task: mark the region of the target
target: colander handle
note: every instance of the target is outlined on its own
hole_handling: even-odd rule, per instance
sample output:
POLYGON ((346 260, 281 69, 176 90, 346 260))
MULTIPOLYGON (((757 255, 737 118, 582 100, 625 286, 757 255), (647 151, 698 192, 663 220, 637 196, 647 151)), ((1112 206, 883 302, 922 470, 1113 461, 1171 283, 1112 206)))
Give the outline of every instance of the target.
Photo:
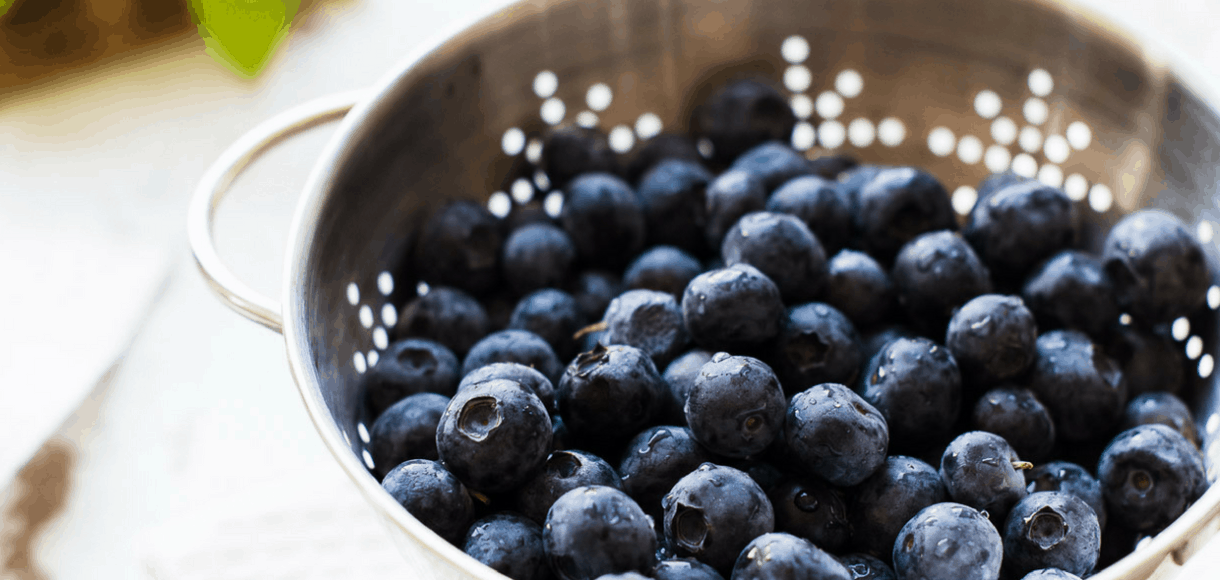
POLYGON ((213 235, 215 212, 234 180, 251 164, 265 152, 292 135, 321 124, 342 118, 367 92, 363 91, 353 91, 324 96, 295 107, 264 121, 242 136, 224 151, 206 172, 195 190, 188 213, 188 238, 197 266, 211 288, 227 306, 249 319, 282 334, 283 321, 280 303, 258 292, 240 280, 224 263, 216 250, 213 235))

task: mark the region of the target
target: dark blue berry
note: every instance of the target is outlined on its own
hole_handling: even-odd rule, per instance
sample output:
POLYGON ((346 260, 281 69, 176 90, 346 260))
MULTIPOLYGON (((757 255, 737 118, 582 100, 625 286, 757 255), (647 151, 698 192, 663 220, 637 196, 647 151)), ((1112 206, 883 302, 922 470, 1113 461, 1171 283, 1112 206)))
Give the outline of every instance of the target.
POLYGON ((1081 580, 1081 577, 1055 568, 1046 568, 1033 571, 1021 578, 1021 580, 1081 580))
POLYGON ((577 344, 573 336, 581 326, 582 319, 575 299, 568 293, 551 288, 534 291, 523 298, 514 309, 507 328, 529 331, 544 339, 561 360, 565 360, 576 354, 577 344))
POLYGON ((513 580, 545 580, 551 576, 543 545, 543 531, 539 524, 518 514, 510 513, 499 513, 481 519, 472 524, 467 534, 463 551, 471 557, 513 580))
POLYGON ((920 235, 903 247, 895 260, 892 276, 899 302, 913 322, 937 336, 957 308, 979 295, 989 293, 992 289, 989 272, 969 245, 960 235, 949 231, 938 231, 920 235))
POLYGON ((570 237, 577 250, 578 257, 587 264, 596 266, 619 267, 629 262, 643 246, 646 234, 644 213, 639 201, 631 187, 619 178, 605 173, 589 173, 574 179, 565 189, 566 194, 560 216, 561 224, 570 237))
POLYGON ((731 569, 739 553, 753 538, 774 531, 774 514, 772 506, 762 489, 744 472, 728 467, 706 463, 678 481, 663 500, 665 534, 679 555, 694 557, 723 573, 731 569))
POLYGON ((558 385, 557 407, 568 428, 577 439, 600 444, 622 443, 650 424, 662 409, 666 395, 666 387, 650 357, 639 349, 624 345, 600 346, 578 355, 568 367, 558 385))
POLYGON ((595 580, 654 580, 650 577, 633 571, 631 572, 627 572, 615 574, 605 574, 600 576, 595 580))
POLYGON ((680 479, 693 471, 704 463, 712 461, 713 457, 696 442, 687 428, 674 426, 658 426, 644 430, 626 445, 619 467, 623 490, 636 500, 645 511, 660 521, 662 499, 680 479))
POLYGON ((722 576, 711 567, 693 558, 684 558, 661 561, 657 564, 652 573, 654 580, 724 580, 722 576))
POLYGON ((974 206, 963 234, 997 278, 1019 281, 1038 263, 1073 244, 1077 236, 1078 218, 1074 203, 1059 189, 1031 180, 1011 184, 999 189, 974 206))
POLYGON ((981 431, 970 431, 960 435, 951 442, 942 455, 940 469, 941 478, 951 498, 955 501, 986 512, 994 522, 1003 522, 1011 507, 1027 495, 1024 477, 1015 466, 1020 460, 1010 445, 998 435, 981 431))
POLYGON ((451 202, 437 210, 424 226, 419 242, 417 263, 421 265, 424 280, 434 286, 454 286, 475 294, 482 295, 494 289, 499 279, 498 264, 503 238, 499 222, 484 206, 470 201, 463 200, 451 202))
POLYGON ((436 439, 439 456, 449 470, 473 490, 488 493, 506 492, 524 484, 545 461, 551 449, 552 427, 546 408, 534 393, 514 380, 494 379, 469 386, 451 399, 437 428, 436 439))
POLYGON ((576 256, 576 250, 571 238, 560 228, 550 224, 530 224, 514 231, 504 243, 501 265, 503 276, 515 292, 522 294, 543 288, 563 286, 567 281, 576 256))
POLYGON ((786 97, 773 87, 755 80, 742 80, 725 85, 711 95, 696 112, 692 121, 693 133, 709 140, 713 148, 712 159, 719 164, 727 164, 756 145, 769 141, 788 142, 796 120, 786 97))
POLYGON ((1034 317, 1019 297, 985 293, 968 301, 950 318, 945 343, 958 363, 967 384, 976 389, 1020 376, 1030 368, 1036 357, 1037 328, 1034 317))
POLYGON ((692 253, 701 255, 705 253, 704 232, 706 221, 706 208, 705 191, 714 177, 698 162, 675 159, 668 159, 660 162, 644 175, 639 184, 637 192, 647 221, 650 244, 675 246, 692 253))
POLYGON ((683 317, 693 340, 702 347, 711 350, 741 351, 759 347, 777 335, 784 315, 784 308, 778 287, 767 276, 751 265, 737 264, 726 268, 705 272, 694 278, 687 287, 682 298, 683 317))
POLYGON ((1004 525, 1004 567, 1015 576, 1021 576, 1037 569, 1056 568, 1078 575, 1085 575, 1092 571, 1100 554, 1101 528, 1093 511, 1084 501, 1069 493, 1049 491, 1030 494, 1014 506, 1004 525))
POLYGON ((1192 313, 1203 305, 1211 278, 1202 248, 1183 222, 1175 216, 1155 210, 1143 210, 1127 215, 1111 229, 1106 239, 1102 257, 1104 266, 1114 284, 1117 301, 1121 309, 1149 325, 1169 321, 1192 313))
POLYGON ((695 144, 686 134, 663 133, 645 141, 628 164, 626 175, 630 182, 637 183, 644 174, 658 163, 666 159, 678 159, 696 162, 702 162, 702 158, 695 144))
POLYGON ((670 246, 657 246, 646 251, 629 265, 623 276, 623 284, 629 289, 645 289, 669 293, 679 300, 689 281, 703 271, 702 266, 696 258, 678 248, 670 246))
POLYGON ((439 463, 424 459, 415 459, 400 464, 390 471, 382 481, 382 487, 415 518, 450 543, 459 543, 474 517, 474 507, 473 502, 465 486, 439 463))
POLYGON ((600 130, 575 126, 567 126, 553 130, 547 137, 543 147, 541 165, 554 187, 562 189, 572 180, 581 174, 598 172, 605 173, 615 173, 618 169, 617 155, 609 145, 608 137, 600 130))
POLYGON ((788 452, 797 460, 802 468, 834 485, 849 486, 858 484, 874 473, 884 464, 889 441, 889 434, 884 418, 875 408, 850 389, 840 384, 828 383, 812 387, 793 396, 787 411, 785 434, 788 452))
POLYGON ((1102 453, 1097 470, 1110 518, 1125 527, 1137 531, 1159 531, 1181 515, 1206 489, 1207 485, 1202 454, 1179 432, 1165 425, 1155 424, 1139 426, 1120 433, 1102 453))
POLYGON ((1037 338, 1038 356, 1028 382, 1029 387, 1050 412, 1055 421, 1056 437, 1067 442, 1081 442, 1106 436, 1117 426, 1127 399, 1126 385, 1120 367, 1085 335, 1076 331, 1056 330, 1044 334, 1037 338))
POLYGON ((497 362, 473 370, 465 375, 460 382, 458 388, 459 392, 471 385, 495 379, 507 379, 517 382, 538 396, 548 410, 554 408, 554 387, 548 378, 537 370, 519 363, 509 362, 497 362))
POLYGON ((832 553, 839 553, 847 547, 852 533, 850 526, 844 495, 841 491, 815 479, 790 479, 782 481, 767 493, 775 513, 775 530, 803 538, 832 553))
POLYGON ((791 215, 766 212, 755 212, 742 217, 726 234, 721 247, 721 255, 727 266, 743 263, 752 265, 775 282, 785 302, 801 302, 810 300, 819 294, 826 282, 827 274, 827 258, 821 244, 802 221, 791 215))
POLYGON ((1004 555, 1002 539, 995 526, 978 510, 959 503, 945 502, 926 507, 902 527, 892 552, 895 574, 900 580, 935 579, 976 580, 997 580, 1000 576, 1002 560, 1004 555))
POLYGON ((962 379, 955 359, 947 349, 926 338, 898 338, 886 344, 869 362, 860 383, 860 395, 886 418, 890 436, 896 447, 914 448, 940 440, 949 434, 958 417, 962 396, 962 379))
POLYGON ((561 375, 563 367, 552 348, 544 339, 529 331, 509 329, 489 334, 472 347, 463 362, 462 369, 463 376, 481 367, 498 362, 515 362, 536 369, 555 385, 561 375))
POLYGON ((977 190, 977 200, 976 204, 988 198, 994 193, 1011 185, 1029 182, 1036 181, 1034 178, 1026 177, 1010 171, 991 174, 980 183, 977 190))
POLYGON ((558 450, 551 453, 541 470, 515 492, 513 498, 515 509, 529 518, 541 524, 545 523, 547 512, 559 497, 576 488, 587 486, 604 486, 621 489, 619 475, 611 465, 601 458, 587 452, 578 450, 558 450))
POLYGON ((759 177, 752 173, 740 170, 731 169, 722 173, 709 183, 706 193, 706 205, 707 221, 705 229, 705 235, 709 247, 715 249, 720 248, 725 235, 738 220, 746 214, 763 210, 767 202, 767 190, 759 177))
POLYGON ((427 392, 450 396, 455 392, 459 377, 458 359, 450 350, 433 341, 421 339, 407 339, 394 342, 383 352, 376 365, 370 367, 364 377, 365 392, 371 415, 375 417, 395 403, 410 395, 427 392))
POLYGON ((650 290, 629 290, 613 300, 606 311, 603 321, 606 325, 606 333, 602 340, 608 344, 621 344, 638 348, 650 356, 658 367, 663 367, 686 349, 689 340, 679 305, 672 294, 650 290))
POLYGON ((897 325, 890 325, 876 329, 863 335, 861 341, 861 346, 862 360, 869 361, 890 341, 900 338, 912 338, 916 337, 916 333, 905 326, 897 325))
POLYGON ((1106 510, 1101 485, 1089 471, 1079 465, 1064 461, 1052 461, 1038 466, 1026 472, 1027 490, 1030 494, 1047 491, 1055 491, 1069 493, 1081 499, 1092 508, 1099 521, 1099 525, 1104 529, 1106 525, 1106 510))
POLYGON ((767 211, 793 215, 806 224, 822 244, 829 255, 838 252, 850 243, 853 232, 853 219, 852 204, 849 194, 843 190, 835 180, 812 175, 793 178, 776 189, 766 204, 767 211))
POLYGON ((848 155, 842 154, 825 154, 810 160, 813 171, 813 174, 826 179, 836 179, 844 173, 858 166, 859 164, 858 160, 848 155))
POLYGON ((395 327, 395 338, 423 338, 433 340, 448 348, 458 356, 464 356, 472 346, 487 334, 490 329, 488 315, 481 304, 463 291, 447 287, 433 287, 425 294, 414 299, 403 307, 395 327))
POLYGON ((1001 387, 986 392, 977 402, 973 411, 972 421, 975 430, 986 431, 1001 436, 1011 445, 1019 457, 1034 462, 1045 460, 1054 449, 1055 439, 1054 423, 1048 410, 1027 388, 1001 387))
POLYGON ((895 298, 894 286, 885 270, 871 257, 864 253, 845 249, 833 257, 828 264, 828 280, 822 295, 823 300, 840 311, 859 327, 866 327, 882 321, 891 315, 895 298))
POLYGON ((1199 445, 1200 440, 1191 409, 1175 395, 1165 392, 1148 392, 1135 397, 1127 404, 1122 429, 1129 429, 1140 425, 1153 424, 1162 424, 1175 429, 1195 445, 1199 445))
POLYGON ((1077 329, 1096 339, 1101 339, 1118 320, 1119 313, 1112 284, 1099 259, 1093 256, 1073 250, 1067 250, 1057 254, 1035 269, 1026 282, 1022 294, 1027 305, 1034 315, 1038 325, 1043 331, 1061 328, 1077 329))
POLYGON ((853 384, 857 378, 862 361, 858 334, 851 323, 841 312, 826 304, 818 303, 807 303, 788 309, 784 321, 769 358, 787 394, 792 395, 817 384, 830 383, 853 384))
POLYGON ((436 437, 437 426, 450 398, 434 393, 419 393, 402 399, 390 407, 377 418, 371 429, 369 448, 374 464, 373 471, 380 480, 394 467, 410 459, 437 460, 436 437))
POLYGON ((896 576, 892 569, 883 561, 868 554, 854 553, 839 557, 840 561, 849 572, 851 580, 896 580, 896 576))
POLYGON ((544 530, 544 544, 551 567, 560 580, 592 580, 602 575, 633 571, 645 573, 651 570, 654 564, 656 539, 649 519, 630 497, 617 489, 601 486, 575 488, 559 498, 548 513, 544 530))
POLYGON ((796 177, 813 174, 813 168, 809 160, 786 144, 776 141, 770 141, 758 145, 745 152, 734 161, 731 168, 753 174, 761 180, 768 192, 772 191, 796 177))
POLYGON ((754 358, 718 353, 702 367, 686 400, 685 417, 695 440, 714 453, 737 458, 754 456, 768 447, 782 431, 786 406, 783 390, 773 371, 764 363, 754 358))
POLYGON ((934 504, 948 501, 948 495, 937 470, 921 460, 905 456, 891 456, 886 459, 884 466, 863 482, 855 489, 849 511, 852 534, 857 548, 886 560, 891 557, 896 538, 904 525, 923 509, 934 504))
POLYGON ((733 568, 731 580, 789 580, 799 578, 826 580, 851 580, 852 576, 844 566, 832 556, 807 540, 785 533, 770 533, 757 537, 744 547, 733 568))
POLYGON ((956 228, 956 221, 947 192, 936 178, 921 170, 908 167, 881 169, 860 189, 857 202, 856 225, 865 250, 882 262, 887 262, 905 245, 924 233, 956 228))
POLYGON ((1127 384, 1129 395, 1133 396, 1149 392, 1160 391, 1178 394, 1186 383, 1187 361, 1184 350, 1168 336, 1146 332, 1140 329, 1128 326, 1119 328, 1112 336, 1107 345, 1107 352, 1111 354, 1115 361, 1121 361, 1124 378, 1127 384))
POLYGON ((713 353, 700 349, 694 349, 678 357, 667 366, 662 376, 668 387, 670 401, 667 405, 666 417, 685 425, 685 418, 684 409, 687 396, 692 388, 702 366, 711 360, 713 353))
POLYGON ((611 300, 624 290, 623 283, 617 275, 606 271, 592 270, 583 272, 577 277, 571 292, 577 303, 579 311, 583 319, 587 321, 596 321, 601 319, 611 300))

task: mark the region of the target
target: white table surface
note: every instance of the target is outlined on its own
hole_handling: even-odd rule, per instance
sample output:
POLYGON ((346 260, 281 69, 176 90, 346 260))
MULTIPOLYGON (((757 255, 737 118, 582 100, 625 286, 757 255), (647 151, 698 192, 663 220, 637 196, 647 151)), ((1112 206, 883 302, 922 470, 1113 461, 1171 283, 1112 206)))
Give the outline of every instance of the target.
MULTIPOLYGON (((319 0, 302 16, 266 71, 254 81, 238 80, 207 57, 198 38, 184 39, 0 97, 0 243, 34 250, 0 258, 11 281, 0 297, 18 310, 0 352, 0 436, 12 430, 14 445, 0 455, 0 478, 7 478, 50 433, 76 450, 70 491, 62 512, 35 542, 35 560, 50 579, 179 578, 183 560, 223 567, 241 555, 191 553, 219 538, 236 547, 253 541, 239 529, 253 505, 282 505, 286 499, 360 512, 343 526, 370 518, 310 425, 289 374, 280 337, 227 311, 211 296, 189 260, 184 233, 186 200, 201 174, 228 144, 254 123, 316 96, 369 85, 411 48, 483 1, 319 0), (105 381, 100 378, 117 358, 119 362, 105 381)), ((287 144, 263 160, 240 183, 219 218, 220 250, 239 275, 269 294, 277 294, 288 224, 297 193, 329 130, 323 127, 287 144)), ((1089 0, 1083 3, 1138 20, 1220 77, 1220 1, 1190 0, 1170 4, 1145 0, 1089 0)), ((287 533, 272 542, 285 557, 329 539, 287 533)), ((366 569, 354 564, 326 573, 330 577, 356 577, 389 565, 374 557, 366 569)), ((370 553, 391 554, 379 533, 351 536, 370 553)), ((237 578, 246 576, 217 569, 202 577, 237 578)), ((250 576, 277 577, 277 569, 255 569, 250 576)), ((1220 554, 1208 554, 1214 570, 1220 554)))

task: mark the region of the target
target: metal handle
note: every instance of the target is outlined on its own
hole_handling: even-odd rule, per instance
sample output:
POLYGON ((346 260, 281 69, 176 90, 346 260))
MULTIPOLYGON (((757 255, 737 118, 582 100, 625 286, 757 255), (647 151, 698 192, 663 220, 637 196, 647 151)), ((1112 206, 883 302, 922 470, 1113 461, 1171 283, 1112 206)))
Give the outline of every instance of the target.
POLYGON ((283 322, 280 303, 263 295, 237 278, 221 259, 215 248, 213 233, 215 212, 232 183, 245 169, 265 152, 285 139, 306 129, 340 118, 368 93, 363 90, 333 94, 315 99, 281 113, 261 123, 242 136, 229 147, 205 173, 193 195, 188 214, 188 238, 197 266, 211 288, 227 306, 249 319, 282 334, 283 322))

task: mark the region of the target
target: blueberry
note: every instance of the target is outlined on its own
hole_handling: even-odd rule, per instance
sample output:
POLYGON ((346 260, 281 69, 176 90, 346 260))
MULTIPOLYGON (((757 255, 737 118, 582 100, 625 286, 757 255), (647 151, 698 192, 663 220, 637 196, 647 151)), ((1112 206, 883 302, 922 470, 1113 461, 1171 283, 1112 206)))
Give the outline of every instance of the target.
POLYGON ((683 317, 693 340, 702 347, 711 350, 741 351, 760 346, 778 334, 784 310, 778 287, 764 274, 749 264, 737 264, 726 268, 705 272, 694 278, 687 287, 682 298, 683 317))
POLYGON ((1076 239, 1079 219, 1074 204, 1063 191, 1034 180, 1010 184, 997 190, 986 199, 976 204, 963 231, 964 236, 998 278, 1020 280, 1038 263, 1073 244, 1076 239))
POLYGON ((820 156, 811 160, 812 169, 814 174, 825 179, 836 179, 841 175, 850 170, 858 166, 859 162, 854 158, 848 155, 842 154, 830 154, 820 156))
POLYGON ((579 176, 567 185, 560 221, 576 248, 578 257, 591 266, 620 267, 628 262, 643 246, 646 234, 644 213, 639 201, 631 187, 619 178, 605 173, 592 173, 579 176))
POLYGON ((619 344, 633 346, 640 349, 650 356, 658 367, 662 367, 686 349, 688 338, 679 304, 672 294, 650 290, 629 290, 612 301, 605 314, 606 333, 603 340, 608 344, 619 344))
POLYGON ((1081 577, 1055 568, 1046 568, 1033 571, 1021 578, 1021 580, 1081 580, 1081 577))
POLYGON ((817 303, 807 303, 788 309, 782 327, 769 357, 787 394, 791 395, 818 384, 827 383, 851 384, 856 380, 862 360, 859 338, 851 322, 840 312, 827 304, 817 303))
POLYGON ((997 580, 1000 576, 1003 554, 1003 542, 997 530, 987 517, 974 508, 959 503, 943 502, 925 508, 903 526, 893 548, 893 563, 897 578, 901 580, 952 578, 956 580, 997 580))
POLYGON ((703 271, 702 266, 696 258, 678 248, 670 246, 656 246, 646 251, 629 265, 623 276, 623 284, 632 289, 643 289, 667 292, 679 300, 689 281, 703 271))
POLYGON ((711 360, 713 353, 700 349, 694 349, 678 357, 667 366, 662 376, 668 387, 670 401, 667 405, 666 416, 685 425, 684 409, 687 396, 692 388, 702 366, 711 360))
POLYGON ((472 489, 486 493, 497 493, 511 490, 525 483, 545 461, 552 445, 552 426, 546 409, 540 399, 520 383, 505 379, 496 379, 469 386, 451 399, 437 428, 436 441, 440 458, 451 472, 472 489))
POLYGON ((842 556, 838 559, 849 572, 851 580, 896 580, 896 576, 892 569, 883 561, 868 554, 855 553, 842 556))
POLYGON ((949 434, 959 415, 962 396, 962 379, 955 359, 947 349, 926 338, 898 338, 886 344, 869 362, 861 379, 859 391, 862 398, 877 409, 886 420, 891 437, 897 447, 916 448, 942 439, 949 434))
POLYGON ((1050 412, 1055 421, 1056 437, 1066 442, 1080 442, 1107 436, 1118 423, 1127 398, 1126 387, 1122 372, 1117 364, 1083 334, 1076 331, 1057 330, 1042 334, 1037 340, 1038 357, 1029 379, 1029 387, 1050 412))
POLYGON ((981 431, 970 431, 962 434, 955 438, 945 450, 941 458, 940 475, 951 498, 955 501, 986 512, 993 521, 1003 522, 1011 507, 1027 495, 1024 477, 1016 468, 1020 460, 1010 445, 998 435, 981 431))
POLYGON ((472 346, 487 334, 490 328, 488 315, 481 304, 471 296, 460 290, 443 286, 432 288, 425 294, 414 299, 402 308, 395 329, 396 339, 413 338, 423 338, 433 340, 445 346, 458 356, 464 356, 472 346))
POLYGON ((507 379, 517 382, 538 396, 548 410, 554 408, 554 386, 547 377, 535 369, 519 363, 509 362, 497 362, 473 370, 465 375, 460 382, 458 388, 459 392, 472 385, 494 379, 507 379))
POLYGON ((770 533, 755 538, 743 549, 732 570, 732 580, 789 580, 797 578, 805 578, 823 580, 851 580, 852 576, 844 566, 832 556, 807 540, 785 533, 770 533))
POLYGON ((419 393, 402 399, 383 412, 373 424, 370 435, 369 451, 373 459, 375 475, 381 480, 394 466, 411 459, 437 460, 438 456, 436 446, 436 428, 450 398, 434 393, 419 393))
POLYGON ((1203 458, 1199 450, 1177 431, 1164 425, 1153 424, 1139 426, 1120 433, 1102 453, 1097 470, 1110 518, 1125 527, 1137 531, 1159 531, 1181 515, 1191 503, 1200 497, 1207 487, 1203 458))
POLYGON ((1034 317, 1019 297, 985 293, 968 301, 952 316, 947 330, 945 343, 958 363, 967 384, 975 388, 987 386, 1022 375, 1033 364, 1037 354, 1036 346, 1037 330, 1034 317))
POLYGON ((581 325, 582 320, 576 300, 568 293, 552 288, 534 291, 523 297, 514 310, 507 328, 529 331, 544 339, 561 359, 568 359, 575 354, 577 344, 573 337, 581 325))
POLYGON ((838 252, 848 245, 852 237, 853 215, 851 197, 834 180, 813 175, 807 175, 792 179, 779 187, 766 203, 766 211, 792 215, 803 221, 823 245, 828 254, 838 252))
POLYGON ((1200 441, 1192 413, 1185 403, 1175 395, 1165 392, 1148 392, 1135 397, 1127 404, 1122 427, 1125 430, 1141 425, 1154 424, 1162 424, 1175 429, 1194 445, 1198 446, 1200 441))
POLYGON ((645 573, 653 568, 656 540, 652 527, 646 515, 625 493, 611 487, 590 486, 573 489, 559 498, 548 512, 544 529, 544 544, 552 569, 560 580, 590 580, 606 574, 634 571, 645 573))
POLYGON ((887 262, 905 245, 924 233, 956 228, 956 221, 947 192, 935 177, 919 169, 904 167, 881 169, 860 189, 855 224, 862 238, 864 249, 883 263, 887 262))
POLYGON ((1052 567, 1078 575, 1084 575, 1093 570, 1100 554, 1101 530, 1096 515, 1084 501, 1069 493, 1049 491, 1033 493, 1015 505, 1004 525, 1004 566, 1016 577, 1038 569, 1052 567))
POLYGON ((650 244, 674 246, 695 254, 703 254, 705 250, 703 237, 706 221, 706 203, 705 192, 713 177, 702 165, 696 162, 677 159, 668 159, 660 162, 642 177, 637 191, 649 229, 650 244))
POLYGON ((564 370, 554 351, 544 339, 529 331, 509 329, 489 334, 472 347, 463 362, 462 369, 463 376, 481 367, 498 362, 514 362, 536 369, 555 385, 564 370))
POLYGON ((801 302, 810 300, 819 294, 825 284, 827 276, 826 255, 820 243, 803 222, 792 215, 764 212, 755 212, 742 217, 726 234, 721 247, 721 255, 726 264, 730 266, 741 263, 752 265, 775 282, 786 302, 801 302))
POLYGON ((499 222, 484 206, 470 201, 462 200, 448 203, 436 211, 424 226, 419 242, 417 263, 421 265, 423 277, 431 286, 454 286, 475 294, 483 294, 495 288, 498 281, 498 260, 503 239, 499 222))
POLYGON ((693 558, 684 558, 661 561, 657 564, 652 573, 655 580, 724 580, 722 576, 711 567, 693 558))
POLYGON ((1089 505, 1095 513, 1102 528, 1106 527, 1106 510, 1101 485, 1088 470, 1076 464, 1064 461, 1052 461, 1038 466, 1026 472, 1027 490, 1030 494, 1047 491, 1055 491, 1073 494, 1089 505))
POLYGON ((630 182, 635 183, 650 169, 663 160, 668 159, 678 159, 701 163, 702 159, 694 142, 686 134, 663 133, 645 141, 628 164, 626 176, 630 182))
POLYGON ((518 514, 510 513, 499 513, 481 519, 472 524, 467 534, 463 551, 480 562, 513 580, 546 580, 551 576, 543 545, 543 531, 539 524, 518 514))
POLYGON ((692 121, 693 133, 708 139, 713 147, 712 160, 725 165, 756 145, 773 140, 784 142, 789 140, 796 120, 786 98, 772 86, 753 80, 741 80, 729 84, 716 91, 697 111, 692 121))
POLYGON ((465 486, 439 463, 424 459, 414 459, 400 464, 390 471, 382 481, 382 487, 415 518, 450 543, 458 544, 474 517, 474 507, 473 502, 465 486))
POLYGON ((660 521, 662 499, 680 479, 693 471, 704 463, 712 461, 712 456, 696 442, 687 428, 674 426, 659 426, 646 429, 628 443, 619 464, 623 490, 640 504, 646 513, 657 515, 657 521, 660 521))
POLYGON ((748 457, 760 453, 770 445, 783 429, 786 404, 782 388, 773 371, 764 363, 754 358, 718 353, 702 367, 686 399, 685 416, 694 439, 714 453, 730 457, 748 457))
POLYGON ((936 469, 921 460, 905 456, 891 456, 886 459, 884 466, 858 486, 855 490, 849 510, 853 538, 858 549, 887 560, 891 557, 896 538, 904 525, 923 509, 934 504, 948 501, 948 494, 936 469))
POLYGON ((841 491, 815 479, 790 479, 783 480, 767 493, 775 512, 775 529, 808 540, 821 548, 833 553, 843 552, 852 536, 844 495, 841 491))
POLYGON ((588 321, 600 320, 612 299, 622 293, 624 286, 622 281, 617 275, 610 272, 597 270, 589 270, 581 273, 577 278, 570 292, 575 299, 582 319, 588 321))
POLYGON ((1165 322, 1190 314, 1203 305, 1211 278, 1202 248, 1183 222, 1175 216, 1152 210, 1143 210, 1127 215, 1110 230, 1104 245, 1103 263, 1114 284, 1118 305, 1135 318, 1149 324, 1165 322))
POLYGON ((1057 254, 1035 269, 1026 282, 1021 293, 1027 305, 1034 315, 1038 325, 1043 330, 1066 328, 1083 331, 1095 339, 1101 339, 1118 319, 1119 313, 1112 284, 1099 259, 1079 251, 1067 250, 1057 254))
POLYGON ((720 248, 725 235, 734 224, 744 215, 763 210, 767 202, 768 191, 759 177, 752 173, 740 170, 731 169, 722 173, 710 182, 706 191, 706 216, 705 237, 709 247, 714 249, 720 248))
POLYGON ((1001 387, 985 392, 975 406, 972 419, 975 430, 986 431, 1001 436, 1011 445, 1018 456, 1031 461, 1044 461, 1053 450, 1055 441, 1054 423, 1048 410, 1027 388, 1001 387))
POLYGON ((569 429, 576 438, 594 443, 611 444, 625 441, 650 424, 662 409, 666 388, 650 357, 639 349, 624 345, 600 346, 578 355, 568 367, 559 383, 557 395, 557 406, 569 429))
POLYGON ((654 580, 650 577, 633 571, 631 572, 627 572, 616 574, 605 574, 600 576, 595 580, 654 580))
POLYGON ((895 324, 878 328, 863 335, 861 339, 861 346, 862 360, 869 361, 890 341, 900 338, 913 338, 917 336, 913 331, 904 326, 895 324))
POLYGON ((706 463, 679 480, 663 500, 665 534, 679 555, 694 557, 723 573, 731 569, 739 553, 753 538, 774 531, 774 514, 772 506, 762 489, 744 472, 728 467, 706 463))
POLYGON ((842 312, 858 327, 866 327, 885 320, 892 312, 895 299, 894 286, 888 274, 873 258, 862 252, 843 249, 828 262, 828 280, 822 296, 824 301, 842 312))
MULTIPOLYGON (((534 199, 528 202, 511 204, 508 214, 502 218, 503 231, 512 233, 530 225, 539 224, 556 226, 557 222, 552 216, 548 214, 541 200, 534 199)), ((531 178, 527 173, 521 171, 520 176, 524 178, 531 178)))
POLYGON ((782 185, 797 177, 814 173, 810 161, 786 144, 776 141, 770 141, 758 145, 745 152, 734 161, 731 168, 751 173, 760 179, 768 192, 772 192, 782 185))
POLYGON ((563 286, 569 278, 571 269, 576 257, 576 249, 571 238, 560 228, 550 224, 530 224, 514 231, 504 243, 501 264, 503 276, 516 293, 523 294, 543 288, 563 286))
POLYGON ((1186 383, 1187 361, 1184 350, 1168 336, 1146 332, 1140 329, 1128 326, 1119 328, 1107 345, 1107 349, 1116 361, 1121 361, 1123 374, 1128 387, 1128 393, 1133 396, 1154 391, 1161 391, 1178 394, 1186 383))
POLYGON ((1011 171, 1005 171, 991 174, 980 183, 977 190, 977 200, 980 202, 990 197, 994 193, 1011 185, 1037 181, 1036 179, 1020 175, 1011 171))
POLYGON ((785 433, 787 449, 802 468, 834 485, 849 486, 858 484, 878 470, 885 462, 889 433, 884 419, 878 411, 846 386, 839 384, 828 383, 812 387, 793 396, 788 408, 785 433))
POLYGON ((370 367, 364 377, 365 396, 372 416, 377 416, 390 406, 408 396, 424 392, 430 392, 450 396, 455 392, 459 376, 458 358, 448 349, 433 341, 421 339, 406 339, 393 342, 384 352, 377 364, 370 367))
POLYGON ((568 126, 553 130, 546 138, 542 152, 541 165, 554 187, 561 189, 578 176, 587 173, 616 173, 618 169, 617 155, 609 145, 608 137, 600 130, 575 126, 568 126))
POLYGON ((939 231, 920 235, 902 248, 895 260, 892 277, 900 304, 914 323, 938 335, 957 308, 979 295, 991 292, 990 274, 969 245, 961 236, 949 231, 939 231))
POLYGON ((605 486, 617 489, 621 488, 619 475, 613 467, 603 459, 585 451, 575 450, 558 450, 551 453, 541 470, 515 492, 513 498, 515 509, 532 520, 541 524, 545 523, 548 510, 561 496, 574 489, 586 486, 605 486))

